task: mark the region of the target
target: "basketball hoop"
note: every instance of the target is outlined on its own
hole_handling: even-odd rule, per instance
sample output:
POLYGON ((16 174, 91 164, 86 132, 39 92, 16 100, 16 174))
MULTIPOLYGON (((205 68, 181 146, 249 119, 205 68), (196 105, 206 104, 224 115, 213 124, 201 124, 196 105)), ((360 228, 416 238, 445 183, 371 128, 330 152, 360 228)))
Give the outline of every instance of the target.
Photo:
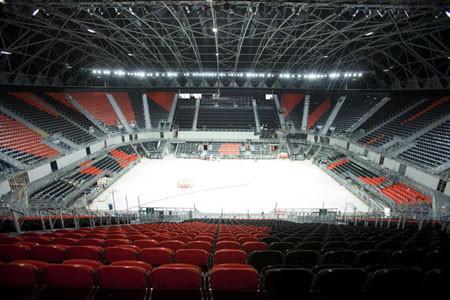
POLYGON ((192 188, 193 184, 192 183, 189 179, 182 179, 177 182, 177 187, 181 189, 185 189, 192 188))

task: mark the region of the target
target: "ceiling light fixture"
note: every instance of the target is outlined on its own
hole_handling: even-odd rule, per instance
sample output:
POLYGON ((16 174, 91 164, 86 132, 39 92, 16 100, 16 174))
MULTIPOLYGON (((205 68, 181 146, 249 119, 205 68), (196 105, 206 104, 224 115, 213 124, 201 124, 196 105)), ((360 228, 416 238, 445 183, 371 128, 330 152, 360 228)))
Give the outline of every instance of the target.
POLYGON ((38 8, 37 8, 33 11, 32 16, 35 16, 39 13, 40 9, 38 8))

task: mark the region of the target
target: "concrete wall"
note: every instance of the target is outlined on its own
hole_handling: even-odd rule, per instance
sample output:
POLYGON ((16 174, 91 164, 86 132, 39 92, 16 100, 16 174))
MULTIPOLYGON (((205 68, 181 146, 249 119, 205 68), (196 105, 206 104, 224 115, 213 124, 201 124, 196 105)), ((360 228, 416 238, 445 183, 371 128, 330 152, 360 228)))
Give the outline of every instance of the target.
POLYGON ((58 159, 57 160, 58 169, 61 169, 71 164, 72 163, 77 161, 85 157, 86 157, 86 150, 84 149, 77 151, 64 156, 58 159))
POLYGON ((104 145, 104 141, 102 140, 97 143, 90 146, 90 149, 92 154, 97 152, 101 150, 102 148, 103 150, 104 145))
POLYGON ((44 177, 52 173, 50 165, 50 163, 47 163, 43 165, 28 171, 28 175, 30 182, 32 182, 39 179, 44 177))
POLYGON ((447 182, 446 188, 444 192, 445 195, 450 196, 450 182, 447 182))
POLYGON ((364 153, 364 148, 361 147, 361 146, 351 143, 350 144, 349 150, 354 153, 358 155, 360 155, 364 153))
POLYGON ((153 139, 159 139, 160 137, 160 132, 141 132, 137 134, 138 136, 138 140, 153 139))
POLYGON ((10 183, 6 180, 0 183, 0 195, 6 194, 7 193, 11 190, 9 184, 10 183))
POLYGON ((334 145, 344 149, 346 149, 347 145, 347 141, 343 139, 334 138, 330 138, 330 145, 334 145))
POLYGON ((222 141, 230 140, 230 141, 234 140, 251 139, 259 139, 259 136, 255 136, 254 132, 239 132, 207 131, 196 131, 198 132, 190 131, 179 131, 178 134, 178 138, 182 139, 199 140, 222 141))
POLYGON ((394 171, 398 172, 400 164, 400 163, 390 158, 386 157, 385 157, 383 165, 384 167, 394 171))
POLYGON ((308 134, 307 137, 307 141, 312 142, 310 143, 315 143, 315 136, 313 135, 308 134))
POLYGON ((433 190, 436 190, 439 182, 439 178, 424 172, 413 167, 407 166, 405 176, 416 182, 433 190))
POLYGON ((379 164, 379 162, 381 155, 377 153, 369 151, 368 156, 367 154, 367 159, 376 163, 379 164))
MULTIPOLYGON (((119 144, 123 143, 122 140, 122 136, 118 135, 120 136, 115 136, 111 137, 106 140, 107 146, 116 145, 114 144, 119 144)), ((129 141, 127 140, 128 136, 126 136, 125 142, 129 141)))

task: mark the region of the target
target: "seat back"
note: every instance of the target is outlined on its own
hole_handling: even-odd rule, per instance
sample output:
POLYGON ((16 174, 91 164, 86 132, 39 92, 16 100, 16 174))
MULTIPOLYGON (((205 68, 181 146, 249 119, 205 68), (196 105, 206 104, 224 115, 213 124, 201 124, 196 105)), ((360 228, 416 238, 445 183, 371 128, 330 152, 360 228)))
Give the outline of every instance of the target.
POLYGON ((0 286, 11 287, 30 287, 35 286, 38 282, 37 274, 38 268, 32 264, 24 263, 9 263, 7 264, 0 264, 0 286))
POLYGON ((66 257, 66 252, 65 248, 60 245, 38 245, 40 246, 33 247, 31 251, 33 259, 40 260, 48 262, 62 262, 66 257))
POLYGON ((152 266, 149 264, 145 262, 141 261, 125 260, 121 260, 123 261, 116 261, 112 263, 111 262, 111 266, 134 266, 143 268, 148 274, 152 271, 152 266))
POLYGON ((248 254, 256 250, 266 250, 268 249, 268 245, 266 243, 262 242, 246 242, 242 244, 242 249, 248 254))
POLYGON ((157 248, 150 248, 142 249, 140 253, 140 260, 148 263, 152 265, 156 265, 169 264, 173 262, 173 259, 174 251, 171 249, 159 247, 157 248))
POLYGON ((50 264, 45 266, 43 270, 44 274, 44 281, 48 286, 53 287, 90 287, 94 286, 94 279, 92 275, 94 269, 88 265, 68 264, 50 264))
POLYGON ((259 275, 256 269, 251 266, 247 265, 231 264, 222 264, 213 266, 210 275, 210 285, 212 291, 257 291, 258 287, 258 283, 259 275))
POLYGON ((283 260, 283 255, 281 251, 273 250, 255 250, 248 255, 248 264, 253 266, 255 269, 259 271, 265 266, 277 264, 282 264, 283 260))
POLYGON ((202 249, 180 249, 176 251, 175 256, 175 261, 178 263, 192 264, 195 265, 205 267, 208 265, 209 256, 207 251, 202 249))
POLYGON ((154 269, 152 273, 152 285, 155 290, 201 290, 201 270, 197 267, 193 265, 187 264, 168 264, 166 265, 162 265, 154 269))
POLYGON ((288 252, 287 252, 284 257, 284 262, 287 264, 292 264, 299 265, 305 268, 310 268, 317 264, 318 262, 319 257, 319 253, 317 251, 311 250, 292 250, 288 252))
POLYGON ((216 243, 216 247, 215 248, 217 252, 217 250, 228 249, 235 249, 239 250, 241 249, 241 245, 239 242, 235 241, 221 241, 216 243))
POLYGON ((95 270, 103 266, 104 265, 100 262, 95 260, 85 259, 69 259, 64 261, 63 260, 62 264, 75 265, 83 265, 91 267, 94 271, 95 270))
POLYGON ((147 277, 145 269, 141 267, 133 266, 124 266, 112 265, 110 266, 104 266, 98 269, 97 272, 98 281, 100 288, 107 289, 146 289, 148 286, 147 281, 147 277))
POLYGON ((358 296, 361 296, 365 285, 368 278, 368 274, 365 270, 357 268, 330 268, 328 269, 324 269, 318 272, 316 288, 317 291, 326 298, 349 298, 353 299, 358 296))
POLYGON ((216 250, 214 254, 214 263, 215 265, 227 263, 238 263, 245 264, 247 259, 246 254, 245 252, 241 250, 231 249, 222 249, 220 250, 216 250))
POLYGON ((137 246, 142 249, 147 248, 153 248, 158 246, 159 244, 159 242, 155 240, 151 239, 145 239, 141 240, 134 240, 133 244, 137 246))
POLYGON ((12 244, 0 244, 0 260, 6 262, 8 262, 14 260, 19 260, 30 259, 30 247, 24 245, 12 244))
POLYGON ((111 248, 106 248, 104 251, 104 258, 106 263, 111 263, 115 261, 126 260, 137 260, 137 251, 133 249, 118 247, 109 247, 111 248))
POLYGON ((270 297, 277 295, 277 298, 283 298, 283 295, 286 295, 286 298, 292 298, 293 294, 298 297, 309 294, 310 292, 313 279, 313 273, 309 269, 299 268, 273 268, 266 271, 263 276, 263 289, 268 293, 270 297))
POLYGON ((68 248, 67 249, 68 257, 71 259, 88 259, 93 260, 100 261, 104 250, 103 248, 96 246, 72 246, 68 248))

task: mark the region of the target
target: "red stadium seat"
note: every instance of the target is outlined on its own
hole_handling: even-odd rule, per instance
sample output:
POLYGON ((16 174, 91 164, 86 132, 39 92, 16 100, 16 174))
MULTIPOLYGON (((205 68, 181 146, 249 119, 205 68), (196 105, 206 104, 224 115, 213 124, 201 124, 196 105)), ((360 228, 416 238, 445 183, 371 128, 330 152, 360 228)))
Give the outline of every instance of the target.
POLYGON ((268 245, 266 243, 262 242, 244 242, 246 243, 242 244, 242 249, 248 254, 256 250, 266 250, 268 249, 268 245))
POLYGON ((13 244, 23 241, 23 238, 17 237, 12 237, 9 236, 5 237, 0 237, 0 244, 13 244))
POLYGON ((239 243, 243 244, 243 243, 252 241, 256 242, 260 241, 255 237, 251 236, 246 236, 238 238, 239 243))
POLYGON ((186 246, 184 242, 176 240, 164 240, 166 241, 161 241, 159 245, 161 247, 168 248, 173 250, 176 251, 180 249, 185 249, 186 246))
POLYGON ((211 291, 258 291, 258 283, 259 275, 257 271, 252 266, 243 264, 223 264, 219 265, 215 265, 211 270, 210 279, 211 291))
POLYGON ((79 241, 79 245, 82 246, 90 246, 105 247, 105 243, 104 245, 105 240, 101 239, 93 238, 87 238, 83 239, 80 239, 79 241))
POLYGON ((131 241, 127 239, 108 239, 110 240, 105 240, 105 246, 108 247, 113 247, 119 245, 127 245, 131 244, 131 241))
POLYGON ((10 263, 6 264, 0 264, 0 286, 6 287, 10 286, 19 287, 30 287, 35 286, 38 282, 37 276, 37 272, 38 268, 32 264, 26 263, 10 263))
POLYGON ((51 243, 52 242, 52 238, 37 236, 31 236, 29 237, 24 237, 23 240, 25 241, 38 243, 40 245, 47 245, 51 243))
POLYGON ((141 240, 136 240, 132 243, 142 249, 147 248, 153 248, 158 246, 159 244, 159 242, 155 240, 151 239, 145 239, 141 240))
POLYGON ((152 285, 155 290, 201 290, 201 269, 197 266, 186 264, 169 264, 167 265, 162 265, 154 269, 152 273, 152 285))
POLYGON ((184 242, 185 244, 193 240, 192 239, 190 236, 180 235, 178 236, 173 237, 174 240, 178 240, 184 242))
POLYGON ((175 259, 176 263, 182 263, 196 265, 202 268, 202 270, 206 271, 208 265, 209 257, 208 253, 206 250, 202 249, 180 249, 176 251, 175 255, 175 259))
POLYGON ((110 234, 106 235, 106 238, 107 240, 112 239, 128 239, 128 236, 124 234, 118 234, 112 233, 114 234, 110 234))
POLYGON ((15 244, 18 245, 23 245, 28 247, 31 248, 36 246, 40 244, 33 242, 21 241, 23 242, 19 242, 15 244))
POLYGON ((40 260, 48 262, 62 262, 66 257, 66 252, 65 248, 60 245, 38 245, 40 246, 33 247, 31 251, 32 253, 32 257, 33 259, 40 260))
POLYGON ((74 246, 78 244, 78 239, 65 237, 57 237, 53 239, 53 244, 63 245, 74 246))
POLYGON ((243 250, 229 249, 220 249, 222 250, 217 250, 214 254, 214 263, 215 265, 227 263, 238 263, 245 264, 246 262, 246 252, 242 251, 243 250))
POLYGON ((30 264, 36 267, 40 272, 47 264, 48 266, 48 263, 43 261, 38 260, 34 260, 28 259, 26 260, 19 260, 11 261, 10 264, 30 264))
POLYGON ((68 248, 67 249, 68 257, 71 259, 87 259, 99 261, 102 259, 102 254, 104 250, 102 247, 92 246, 72 246, 68 248))
POLYGON ((140 253, 140 260, 148 263, 152 265, 156 265, 169 264, 173 262, 173 257, 174 251, 171 249, 159 247, 157 248, 150 248, 142 249, 140 253))
POLYGON ((241 248, 241 246, 239 242, 235 241, 221 241, 216 243, 216 252, 217 250, 226 249, 233 249, 240 250, 241 248))
POLYGON ((187 243, 187 249, 203 249, 210 253, 212 249, 212 246, 210 242, 204 241, 192 241, 187 243))
POLYGON ((98 281, 100 288, 107 289, 141 289, 145 290, 148 286, 147 281, 147 277, 145 269, 141 267, 131 266, 121 266, 113 265, 111 266, 103 266, 97 270, 98 281))
POLYGON ((148 274, 152 271, 152 266, 148 263, 142 261, 138 261, 122 260, 123 261, 118 261, 111 263, 111 266, 134 266, 143 268, 148 274))
POLYGON ((24 246, 26 245, 10 244, 0 244, 0 260, 4 262, 6 262, 14 260, 23 260, 30 259, 30 247, 24 246))
POLYGON ((51 287, 85 287, 89 288, 94 286, 94 279, 92 275, 94 269, 89 266, 85 265, 59 264, 48 264, 44 269, 44 280, 47 285, 51 287))
POLYGON ((147 235, 135 234, 131 235, 129 235, 128 238, 130 240, 133 242, 137 240, 144 240, 150 238, 147 235))
POLYGON ((93 260, 87 259, 69 259, 64 261, 63 260, 62 264, 79 265, 85 265, 90 267, 94 270, 98 269, 99 268, 104 265, 101 262, 93 260))
POLYGON ((133 249, 118 247, 109 247, 104 250, 104 258, 106 263, 111 263, 115 261, 126 260, 137 260, 137 251, 133 249))

